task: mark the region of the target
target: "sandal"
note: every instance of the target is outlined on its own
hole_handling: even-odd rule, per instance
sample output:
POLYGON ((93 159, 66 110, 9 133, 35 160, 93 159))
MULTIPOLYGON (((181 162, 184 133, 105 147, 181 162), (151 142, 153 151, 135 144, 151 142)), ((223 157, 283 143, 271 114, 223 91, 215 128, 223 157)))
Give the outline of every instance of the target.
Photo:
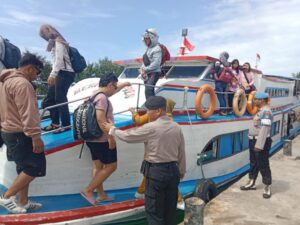
POLYGON ((92 205, 96 205, 96 201, 95 200, 93 197, 89 197, 84 194, 84 192, 80 192, 81 196, 88 202, 92 205))
POLYGON ((52 123, 51 124, 41 129, 44 131, 50 131, 58 129, 60 126, 52 123))
POLYGON ((53 133, 54 134, 59 134, 66 131, 71 130, 71 128, 58 128, 60 129, 56 129, 53 133))
POLYGON ((107 195, 104 199, 100 199, 100 198, 99 196, 96 200, 96 202, 108 202, 116 200, 114 198, 114 197, 107 195))

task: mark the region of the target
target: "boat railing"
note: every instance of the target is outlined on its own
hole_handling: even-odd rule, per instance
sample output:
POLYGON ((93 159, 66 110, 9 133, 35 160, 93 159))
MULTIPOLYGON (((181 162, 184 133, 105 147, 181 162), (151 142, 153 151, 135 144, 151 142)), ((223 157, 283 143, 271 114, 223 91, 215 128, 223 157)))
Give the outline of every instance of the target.
MULTIPOLYGON (((196 108, 194 107, 189 107, 188 104, 188 94, 189 90, 193 90, 196 88, 192 88, 190 87, 187 86, 183 87, 172 87, 172 90, 166 90, 168 91, 181 90, 184 92, 183 97, 183 103, 181 108, 177 108, 177 109, 186 110, 193 110, 196 108)), ((89 99, 87 98, 89 97, 82 97, 84 98, 79 98, 74 100, 58 104, 46 107, 43 109, 40 115, 41 120, 42 120, 46 112, 46 111, 66 105, 80 101, 89 99)), ((165 86, 159 86, 147 84, 139 83, 134 83, 134 82, 130 84, 133 85, 137 85, 138 87, 137 95, 136 110, 139 110, 140 100, 140 95, 145 93, 141 93, 141 86, 150 86, 155 88, 158 90, 161 88, 165 88, 165 86)), ((121 114, 129 111, 129 109, 125 109, 127 110, 122 110, 114 113, 114 115, 121 114)), ((51 130, 53 131, 46 131, 41 134, 46 134, 54 132, 56 130, 51 130)), ((233 93, 231 92, 215 92, 217 95, 217 93, 226 94, 233 93)), ((72 125, 68 125, 70 126, 65 126, 60 128, 66 128, 64 129, 72 128, 72 125)), ((229 109, 233 107, 231 107, 219 107, 219 109, 229 109)))

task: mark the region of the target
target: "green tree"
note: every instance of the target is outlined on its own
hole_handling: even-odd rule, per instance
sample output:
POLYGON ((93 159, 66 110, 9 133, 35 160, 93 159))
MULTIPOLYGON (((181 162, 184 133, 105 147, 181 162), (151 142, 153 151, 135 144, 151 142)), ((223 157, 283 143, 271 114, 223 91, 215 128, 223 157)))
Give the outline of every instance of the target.
POLYGON ((91 77, 100 77, 104 74, 112 72, 119 76, 123 69, 123 67, 112 63, 113 62, 106 57, 103 59, 99 59, 99 61, 95 63, 88 63, 87 67, 82 73, 78 74, 77 75, 75 80, 76 82, 83 79, 91 77))
MULTIPOLYGON (((100 77, 104 74, 107 73, 112 72, 119 76, 123 69, 123 67, 112 63, 113 62, 106 57, 103 59, 98 59, 100 60, 96 63, 88 63, 87 68, 82 72, 78 74, 76 74, 75 78, 75 82, 77 82, 83 79, 89 78, 92 77, 100 77)), ((37 95, 40 96, 46 95, 48 87, 47 82, 47 80, 52 68, 52 64, 44 57, 40 56, 39 57, 42 61, 44 65, 44 68, 41 73, 36 83, 37 85, 37 95)))
POLYGON ((296 72, 298 73, 292 73, 292 76, 295 78, 300 78, 300 72, 296 72))

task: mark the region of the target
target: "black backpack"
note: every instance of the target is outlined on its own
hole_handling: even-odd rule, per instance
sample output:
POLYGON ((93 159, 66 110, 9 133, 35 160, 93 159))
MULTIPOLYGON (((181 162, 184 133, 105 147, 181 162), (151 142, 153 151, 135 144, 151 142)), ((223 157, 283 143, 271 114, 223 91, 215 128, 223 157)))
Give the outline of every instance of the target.
POLYGON ((86 62, 84 58, 79 52, 76 48, 69 46, 69 55, 72 66, 73 69, 75 73, 79 73, 83 71, 87 66, 86 62))
MULTIPOLYGON (((100 94, 104 94, 103 92, 99 92, 92 97, 90 98, 82 104, 78 106, 78 108, 74 111, 73 116, 73 135, 75 140, 88 140, 100 137, 102 136, 103 132, 100 128, 98 124, 96 116, 96 112, 94 100, 97 95, 100 94)), ((108 99, 107 100, 107 105, 106 116, 107 116, 109 104, 108 99)))
POLYGON ((14 68, 18 68, 19 65, 18 65, 21 58, 21 52, 19 48, 11 43, 10 43, 8 39, 4 39, 3 37, 4 45, 5 45, 5 49, 4 60, 1 60, 1 61, 6 68, 7 69, 14 68))

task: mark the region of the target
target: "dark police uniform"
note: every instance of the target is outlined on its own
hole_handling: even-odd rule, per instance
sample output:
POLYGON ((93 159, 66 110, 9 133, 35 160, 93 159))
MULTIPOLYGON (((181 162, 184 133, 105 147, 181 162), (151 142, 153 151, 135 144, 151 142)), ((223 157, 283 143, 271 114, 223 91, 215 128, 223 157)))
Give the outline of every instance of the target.
MULTIPOLYGON (((146 178, 145 203, 145 207, 148 223, 151 225, 176 225, 176 209, 178 193, 178 185, 181 177, 183 177, 186 171, 185 147, 183 134, 179 125, 171 120, 165 115, 160 117, 156 120, 139 127, 123 131, 115 128, 110 129, 109 134, 110 134, 128 143, 139 143, 144 142, 145 148, 145 157, 141 167, 141 171, 146 178)), ((159 96, 151 96, 145 103, 146 108, 151 109, 165 108, 166 104, 165 99, 159 96)))

